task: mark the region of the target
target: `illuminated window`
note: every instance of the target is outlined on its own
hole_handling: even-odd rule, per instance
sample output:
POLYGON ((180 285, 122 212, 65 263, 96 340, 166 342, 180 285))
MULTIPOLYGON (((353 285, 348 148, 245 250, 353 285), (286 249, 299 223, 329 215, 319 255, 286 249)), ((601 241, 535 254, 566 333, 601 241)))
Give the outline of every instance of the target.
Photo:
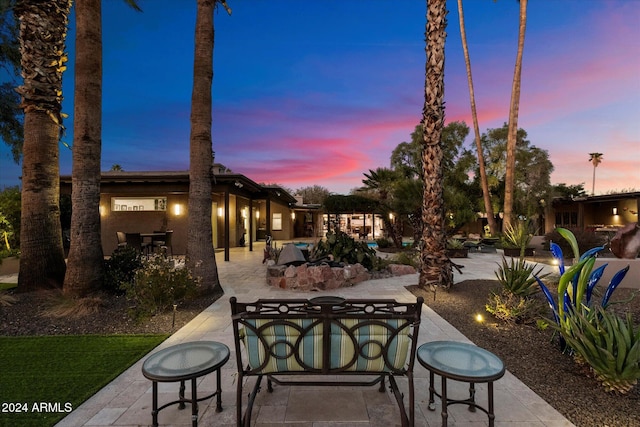
POLYGON ((280 213, 273 213, 272 229, 275 230, 282 230, 282 214, 280 213))
POLYGON ((111 211, 166 211, 167 203, 166 197, 111 197, 111 211))

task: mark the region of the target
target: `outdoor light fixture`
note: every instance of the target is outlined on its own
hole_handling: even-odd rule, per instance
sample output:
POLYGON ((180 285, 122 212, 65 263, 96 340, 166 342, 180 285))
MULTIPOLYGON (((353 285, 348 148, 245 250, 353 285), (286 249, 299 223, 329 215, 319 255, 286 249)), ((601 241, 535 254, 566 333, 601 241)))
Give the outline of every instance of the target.
POLYGON ((103 205, 100 205, 99 208, 99 212, 100 216, 104 216, 105 214, 105 209, 103 205))
POLYGON ((259 219, 260 217, 260 211, 258 211, 260 210, 256 211, 256 219, 259 219))
POLYGON ((245 219, 247 218, 248 212, 246 207, 242 209, 241 214, 242 218, 245 219))
POLYGON ((475 315, 475 319, 477 322, 482 323, 484 320, 484 318, 482 314, 479 313, 475 315))
POLYGON ((291 215, 292 220, 295 220, 296 216, 295 212, 292 212, 291 215))
POLYGON ((617 207, 613 207, 612 211, 613 215, 618 215, 617 207))
POLYGON ((182 205, 180 204, 175 204, 174 207, 173 212, 174 210, 174 215, 178 216, 182 214, 182 205))
POLYGON ((223 214, 223 210, 220 206, 217 210, 217 213, 220 218, 223 214))

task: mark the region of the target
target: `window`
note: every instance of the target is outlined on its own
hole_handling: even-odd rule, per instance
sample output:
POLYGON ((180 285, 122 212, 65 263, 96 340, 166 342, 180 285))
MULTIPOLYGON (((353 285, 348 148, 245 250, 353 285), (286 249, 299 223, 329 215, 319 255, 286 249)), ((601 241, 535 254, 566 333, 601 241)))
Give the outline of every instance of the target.
POLYGON ((272 228, 274 230, 282 230, 282 214, 280 213, 273 213, 272 228))
POLYGON ((166 211, 167 201, 166 197, 111 197, 111 211, 166 211))

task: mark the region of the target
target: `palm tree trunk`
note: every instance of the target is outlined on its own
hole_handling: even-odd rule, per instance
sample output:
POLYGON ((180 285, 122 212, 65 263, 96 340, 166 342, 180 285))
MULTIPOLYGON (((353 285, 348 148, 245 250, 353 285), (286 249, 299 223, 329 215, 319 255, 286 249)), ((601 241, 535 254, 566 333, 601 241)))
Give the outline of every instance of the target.
POLYGON ((443 174, 442 163, 443 155, 441 137, 444 124, 444 51, 446 35, 446 0, 427 0, 426 39, 426 52, 427 56, 425 82, 425 99, 422 119, 424 143, 422 153, 422 163, 424 182, 422 217, 423 226, 421 256, 421 268, 419 282, 420 287, 435 286, 450 287, 453 282, 452 265, 446 254, 446 234, 444 216, 443 189, 443 174))
POLYGON ((465 28, 462 0, 458 0, 459 24, 468 80, 472 116, 479 169, 481 186, 483 194, 483 199, 489 227, 492 235, 497 235, 498 231, 497 224, 495 220, 486 170, 480 135, 473 84, 471 67, 465 28))
POLYGON ((197 9, 195 39, 194 74, 191 110, 189 208, 188 219, 187 266, 199 281, 203 291, 223 292, 219 280, 212 239, 211 211, 212 207, 212 170, 213 158, 211 133, 212 115, 212 98, 211 91, 213 75, 214 22, 213 16, 216 0, 197 0, 197 9))
POLYGON ((42 288, 60 287, 63 281, 66 267, 64 259, 59 202, 59 161, 58 142, 62 127, 61 103, 62 97, 62 77, 65 59, 64 51, 68 19, 71 4, 71 0, 31 1, 24 0, 16 3, 15 14, 20 20, 20 41, 21 61, 24 84, 16 90, 22 95, 22 107, 25 113, 22 177, 21 254, 18 291, 29 291, 42 288))
POLYGON ((503 232, 513 223, 513 205, 515 185, 515 158, 517 139, 518 119, 521 82, 522 60, 525 36, 527 11, 527 0, 520 0, 520 22, 519 29, 518 48, 513 81, 510 108, 508 131, 505 185, 504 214, 504 218, 502 228, 503 232))
POLYGON ((68 265, 63 290, 65 294, 83 296, 101 287, 104 275, 104 259, 101 242, 100 217, 99 208, 100 196, 102 69, 101 0, 76 0, 75 8, 76 20, 76 49, 75 72, 73 160, 72 188, 71 244, 68 259, 68 265))

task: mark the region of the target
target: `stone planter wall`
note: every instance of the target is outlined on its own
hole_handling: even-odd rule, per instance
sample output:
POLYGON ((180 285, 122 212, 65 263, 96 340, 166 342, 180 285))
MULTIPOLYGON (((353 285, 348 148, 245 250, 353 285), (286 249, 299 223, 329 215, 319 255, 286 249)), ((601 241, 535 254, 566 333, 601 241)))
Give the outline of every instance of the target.
MULTIPOLYGON (((342 267, 332 267, 326 264, 320 265, 314 265, 305 264, 298 266, 294 266, 272 265, 267 268, 267 282, 269 286, 285 289, 308 291, 315 290, 327 290, 352 286, 363 281, 370 280, 373 276, 366 268, 359 264, 349 265, 342 267)), ((397 275, 412 274, 416 272, 413 267, 404 265, 390 265, 387 271, 387 275, 397 275)))

